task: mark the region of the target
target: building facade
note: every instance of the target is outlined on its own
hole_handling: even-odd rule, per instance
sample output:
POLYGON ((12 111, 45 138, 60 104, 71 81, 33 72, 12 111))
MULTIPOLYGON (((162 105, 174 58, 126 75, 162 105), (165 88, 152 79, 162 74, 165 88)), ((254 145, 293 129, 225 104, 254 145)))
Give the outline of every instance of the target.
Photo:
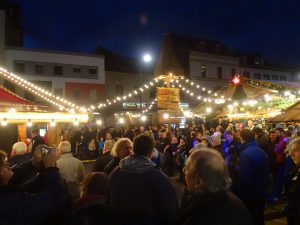
MULTIPOLYGON (((213 90, 217 90, 227 85, 236 74, 246 78, 274 82, 292 82, 295 80, 293 76, 293 69, 271 64, 260 55, 255 55, 238 52, 225 46, 221 43, 217 41, 199 38, 195 38, 173 34, 165 34, 162 43, 155 70, 155 76, 171 73, 189 78, 195 81, 201 86, 213 90)), ((183 101, 190 102, 198 104, 195 99, 183 93, 181 96, 183 101)))
MULTIPOLYGON (((13 72, 34 83, 50 91, 54 94, 58 96, 64 97, 78 103, 85 104, 93 104, 105 100, 105 82, 104 57, 99 55, 72 53, 65 52, 47 51, 36 49, 31 49, 11 47, 6 47, 4 55, 4 62, 6 69, 13 72)), ((4 86, 9 86, 9 84, 4 83, 4 86)), ((22 96, 22 92, 17 94, 22 96)))

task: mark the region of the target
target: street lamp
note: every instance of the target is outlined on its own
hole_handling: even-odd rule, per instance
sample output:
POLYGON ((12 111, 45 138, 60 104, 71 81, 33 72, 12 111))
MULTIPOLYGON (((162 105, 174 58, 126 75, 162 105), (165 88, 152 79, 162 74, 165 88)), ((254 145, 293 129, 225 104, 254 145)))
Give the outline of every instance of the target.
POLYGON ((139 73, 140 71, 140 77, 142 74, 142 63, 150 63, 152 60, 152 56, 151 55, 147 53, 148 54, 144 54, 142 58, 142 60, 140 60, 140 65, 139 63, 140 69, 139 73))
MULTIPOLYGON (((142 72, 142 63, 150 63, 152 60, 152 56, 149 54, 147 53, 143 55, 142 60, 140 60, 139 65, 140 80, 141 80, 142 72)), ((142 93, 139 94, 140 98, 140 109, 142 109, 142 93)))

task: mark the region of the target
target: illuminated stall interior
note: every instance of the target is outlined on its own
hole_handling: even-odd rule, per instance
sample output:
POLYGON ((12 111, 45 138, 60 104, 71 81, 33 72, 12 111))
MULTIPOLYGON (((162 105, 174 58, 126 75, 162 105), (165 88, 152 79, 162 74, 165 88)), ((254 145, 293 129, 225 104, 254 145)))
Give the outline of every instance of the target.
POLYGON ((30 137, 30 131, 34 128, 39 129, 41 135, 43 136, 47 133, 47 144, 51 145, 59 143, 62 128, 68 125, 78 126, 81 123, 87 123, 89 119, 89 113, 85 110, 80 110, 78 106, 78 110, 76 110, 76 105, 65 100, 57 97, 37 86, 27 81, 16 75, 9 73, 3 69, 0 69, 0 76, 16 86, 23 89, 35 97, 42 100, 41 103, 36 103, 23 98, 4 87, 0 85, 0 149, 4 150, 8 152, 10 151, 13 144, 18 141, 24 141, 30 137), (70 106, 69 108, 65 106, 70 106))

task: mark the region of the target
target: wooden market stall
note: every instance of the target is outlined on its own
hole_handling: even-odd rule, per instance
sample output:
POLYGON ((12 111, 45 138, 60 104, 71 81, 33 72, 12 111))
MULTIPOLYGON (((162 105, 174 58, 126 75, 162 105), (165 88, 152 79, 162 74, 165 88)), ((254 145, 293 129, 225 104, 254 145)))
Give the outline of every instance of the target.
POLYGON ((209 114, 204 110, 209 106, 211 111, 217 116, 224 116, 235 119, 245 119, 252 118, 269 119, 281 113, 281 111, 287 108, 295 103, 299 97, 299 86, 298 88, 294 85, 290 85, 285 82, 284 84, 258 80, 254 80, 237 76, 236 75, 228 85, 215 92, 214 95, 205 102, 202 102, 193 110, 195 114, 201 114, 205 115, 209 114))
POLYGON ((38 100, 38 103, 21 97, 12 91, 0 85, 0 149, 4 150, 8 152, 10 151, 13 144, 18 141, 25 141, 25 139, 30 138, 30 131, 34 128, 38 129, 43 133, 47 132, 48 145, 58 144, 60 140, 61 128, 69 124, 73 124, 77 125, 80 123, 87 123, 89 120, 89 115, 87 110, 73 110, 79 107, 64 99, 56 96, 38 86, 35 85, 27 81, 16 75, 9 73, 0 67, 0 77, 9 82, 11 87, 22 89, 23 92, 28 93, 35 99, 38 100), (67 108, 66 105, 74 106, 67 108))

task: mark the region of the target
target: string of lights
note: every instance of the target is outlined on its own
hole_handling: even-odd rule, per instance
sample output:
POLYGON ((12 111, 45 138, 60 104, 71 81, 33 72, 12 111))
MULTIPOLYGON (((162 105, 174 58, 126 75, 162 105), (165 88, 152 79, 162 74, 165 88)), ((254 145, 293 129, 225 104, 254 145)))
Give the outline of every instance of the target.
MULTIPOLYGON (((138 88, 127 94, 122 96, 118 96, 113 99, 108 99, 107 98, 106 103, 99 103, 98 105, 98 109, 104 108, 112 105, 124 100, 129 99, 139 94, 139 93, 143 93, 146 90, 154 86, 157 86, 154 84, 157 84, 161 79, 157 77, 151 80, 151 81, 146 83, 138 88)), ((91 109, 95 109, 95 106, 91 105, 90 108, 91 109)))
POLYGON ((32 83, 27 81, 16 74, 10 73, 6 70, 4 68, 0 67, 0 76, 19 86, 23 87, 27 91, 32 93, 42 98, 53 105, 57 106, 61 111, 65 110, 68 111, 73 112, 76 110, 74 109, 79 110, 85 112, 87 111, 84 107, 80 107, 72 102, 58 96, 56 96, 44 89, 32 83))
POLYGON ((147 108, 147 109, 142 111, 143 114, 146 113, 151 110, 157 100, 158 99, 153 99, 155 100, 151 102, 151 103, 147 108))

